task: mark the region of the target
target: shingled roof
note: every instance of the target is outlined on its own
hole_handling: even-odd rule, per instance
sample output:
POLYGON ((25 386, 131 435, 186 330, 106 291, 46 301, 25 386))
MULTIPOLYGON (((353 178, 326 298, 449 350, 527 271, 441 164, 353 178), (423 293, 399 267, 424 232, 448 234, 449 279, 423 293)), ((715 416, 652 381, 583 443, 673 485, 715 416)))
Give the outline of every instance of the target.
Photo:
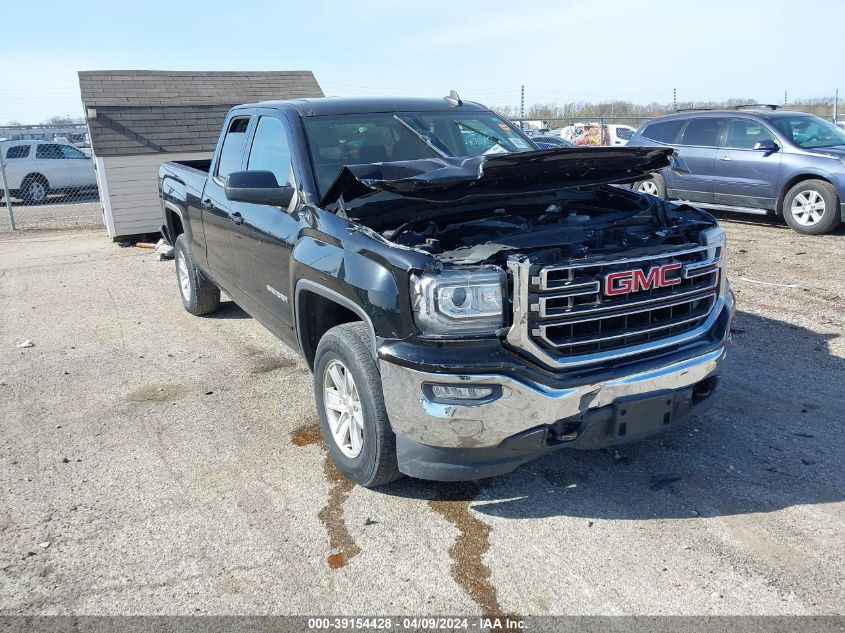
POLYGON ((213 151, 226 113, 233 105, 264 100, 310 97, 320 97, 324 95, 311 71, 238 72, 214 72, 113 70, 109 71, 79 71, 79 78, 83 105, 97 110, 97 117, 87 119, 94 153, 100 156, 110 156, 165 153, 213 151))

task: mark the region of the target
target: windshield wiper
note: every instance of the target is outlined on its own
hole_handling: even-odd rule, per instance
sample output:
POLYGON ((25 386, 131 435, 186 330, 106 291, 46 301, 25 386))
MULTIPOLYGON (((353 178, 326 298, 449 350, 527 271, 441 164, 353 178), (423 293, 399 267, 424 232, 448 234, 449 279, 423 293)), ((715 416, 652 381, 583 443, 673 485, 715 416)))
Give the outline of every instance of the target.
POLYGON ((517 151, 516 147, 499 139, 499 138, 493 135, 485 133, 459 120, 454 120, 453 123, 461 127, 463 127, 481 136, 507 150, 513 152, 517 151))
POLYGON ((405 121, 395 114, 392 116, 396 120, 428 147, 441 157, 448 159, 449 155, 436 147, 428 137, 422 134, 405 121))

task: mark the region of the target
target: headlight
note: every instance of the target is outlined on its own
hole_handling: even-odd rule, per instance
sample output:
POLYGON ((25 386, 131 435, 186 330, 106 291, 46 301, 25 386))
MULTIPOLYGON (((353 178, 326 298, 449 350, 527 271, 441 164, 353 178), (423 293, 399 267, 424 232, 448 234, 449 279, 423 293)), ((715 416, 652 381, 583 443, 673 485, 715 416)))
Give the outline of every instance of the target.
POLYGON ((707 260, 717 259, 719 268, 720 295, 724 295, 728 288, 727 279, 725 274, 726 262, 726 234, 723 228, 717 226, 707 229, 700 234, 699 241, 701 245, 713 247, 707 249, 707 260))
POLYGON ((493 267, 478 267, 474 268, 445 269, 436 273, 425 273, 411 277, 411 294, 415 323, 426 334, 440 336, 456 336, 482 334, 491 334, 503 325, 503 302, 502 295, 504 274, 501 269, 493 267))
POLYGON ((716 226, 702 231, 699 237, 699 241, 701 245, 714 247, 707 250, 707 259, 714 259, 718 258, 720 262, 720 266, 722 266, 725 258, 726 234, 723 228, 716 226))

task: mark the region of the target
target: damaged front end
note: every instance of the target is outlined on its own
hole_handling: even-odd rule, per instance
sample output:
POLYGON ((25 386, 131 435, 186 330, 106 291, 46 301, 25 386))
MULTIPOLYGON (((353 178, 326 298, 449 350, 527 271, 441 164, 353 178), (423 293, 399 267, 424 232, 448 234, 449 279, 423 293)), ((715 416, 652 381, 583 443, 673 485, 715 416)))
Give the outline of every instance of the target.
POLYGON ((417 333, 378 350, 387 412, 397 437, 399 470, 413 476, 446 480, 474 479, 504 473, 535 457, 560 448, 597 448, 649 436, 710 407, 727 339, 734 301, 724 276, 724 233, 708 213, 611 185, 634 180, 669 163, 671 151, 637 148, 579 148, 475 159, 445 159, 347 167, 335 182, 323 202, 374 238, 427 256, 411 271, 409 293, 417 333))
POLYGON ((657 199, 603 184, 631 181, 652 170, 668 165, 672 151, 646 148, 583 148, 541 151, 496 157, 444 158, 345 167, 325 195, 321 204, 376 232, 390 243, 430 254, 439 263, 461 265, 494 264, 504 266, 510 253, 534 254, 549 262, 659 245, 689 243, 703 227, 716 224, 710 215, 689 207, 675 207, 657 199))
POLYGON ((324 197, 323 204, 391 244, 429 255, 429 265, 412 273, 411 300, 420 337, 433 339, 499 337, 507 346, 546 367, 554 369, 587 366, 677 346, 703 334, 712 327, 724 303, 726 284, 722 274, 724 234, 710 214, 686 205, 676 205, 609 184, 640 179, 646 172, 668 165, 672 150, 641 148, 579 148, 470 159, 438 159, 346 167, 324 197))

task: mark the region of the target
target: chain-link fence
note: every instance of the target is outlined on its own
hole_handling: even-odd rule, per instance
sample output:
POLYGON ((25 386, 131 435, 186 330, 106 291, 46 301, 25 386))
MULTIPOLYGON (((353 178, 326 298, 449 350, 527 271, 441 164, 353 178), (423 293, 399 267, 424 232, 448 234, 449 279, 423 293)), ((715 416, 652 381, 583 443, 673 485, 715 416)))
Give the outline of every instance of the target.
POLYGON ((91 154, 86 125, 36 125, 32 126, 0 126, 0 196, 3 200, 0 215, 0 230, 41 228, 52 229, 102 226, 102 209, 99 197, 95 164, 91 154))
POLYGON ((522 129, 530 136, 536 136, 542 141, 549 140, 549 136, 558 137, 570 143, 578 145, 609 146, 626 144, 643 122, 650 120, 650 117, 607 117, 600 115, 560 118, 549 118, 540 120, 524 119, 512 119, 513 123, 522 129))

